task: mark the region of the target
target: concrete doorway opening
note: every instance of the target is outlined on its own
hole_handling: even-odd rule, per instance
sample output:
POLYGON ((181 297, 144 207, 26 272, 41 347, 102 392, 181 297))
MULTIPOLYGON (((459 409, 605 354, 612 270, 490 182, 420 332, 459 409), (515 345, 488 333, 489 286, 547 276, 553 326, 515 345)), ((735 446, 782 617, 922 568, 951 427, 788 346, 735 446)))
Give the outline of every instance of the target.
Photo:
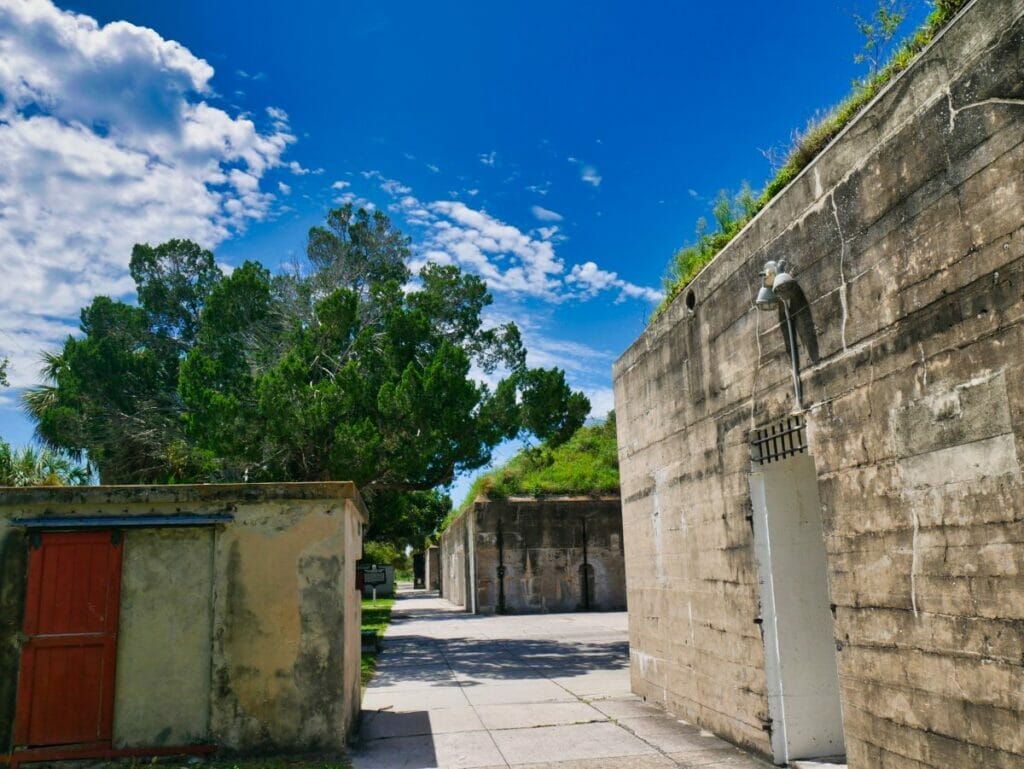
POLYGON ((814 461, 806 452, 802 422, 790 433, 789 450, 773 454, 759 451, 756 436, 753 468, 750 477, 755 548, 760 583, 762 624, 774 763, 782 765, 803 759, 837 758, 845 754, 835 642, 827 581, 826 553, 814 461))

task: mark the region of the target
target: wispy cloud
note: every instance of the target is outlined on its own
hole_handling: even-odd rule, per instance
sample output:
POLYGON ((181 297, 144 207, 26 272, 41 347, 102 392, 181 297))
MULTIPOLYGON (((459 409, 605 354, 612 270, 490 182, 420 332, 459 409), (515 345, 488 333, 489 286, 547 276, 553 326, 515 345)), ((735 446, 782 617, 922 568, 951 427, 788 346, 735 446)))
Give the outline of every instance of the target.
POLYGON ((479 157, 480 162, 486 166, 492 167, 496 165, 497 159, 497 151, 490 151, 492 152, 480 154, 479 157))
POLYGON ((339 180, 332 183, 331 189, 336 190, 343 190, 352 186, 350 181, 339 180))
POLYGON ((412 192, 411 188, 397 180, 385 177, 380 171, 375 170, 361 172, 361 175, 368 180, 376 180, 382 190, 392 196, 399 195, 405 195, 412 192))
POLYGON ((333 198, 333 203, 337 205, 351 205, 356 209, 363 209, 371 212, 377 208, 376 204, 372 201, 364 197, 357 195, 351 191, 347 191, 333 198))
POLYGON ((439 166, 435 164, 426 164, 426 168, 433 173, 440 173, 441 170, 439 166))
POLYGON ((557 222, 563 220, 563 216, 557 212, 537 205, 533 205, 530 209, 535 218, 540 221, 549 222, 557 222))
POLYGON ((596 188, 602 183, 602 178, 595 167, 578 158, 573 156, 568 156, 567 161, 572 164, 580 167, 580 179, 584 182, 590 184, 596 188))
POLYGON ((530 354, 535 357, 529 362, 533 365, 569 367, 582 372, 593 372, 596 365, 601 368, 613 361, 615 356, 612 352, 594 348, 576 341, 550 338, 540 335, 535 332, 527 332, 530 354))
POLYGON ((103 27, 89 16, 62 11, 46 0, 0 4, 0 145, 4 159, 0 182, 0 303, 0 352, 13 354, 12 383, 18 387, 35 380, 38 351, 56 345, 74 326, 79 309, 96 295, 127 296, 134 288, 127 271, 132 244, 186 236, 210 247, 270 215, 275 195, 264 189, 266 172, 286 164, 296 174, 315 173, 281 158, 294 139, 285 111, 271 106, 262 116, 234 115, 209 104, 214 67, 178 43, 165 39, 150 29, 119 21, 103 27))
POLYGON ((584 166, 581 172, 581 180, 596 187, 600 185, 602 181, 602 177, 598 173, 596 169, 592 166, 584 166))
POLYGON ((596 387, 592 388, 585 388, 584 391, 591 403, 591 408, 590 417, 597 419, 603 419, 608 416, 609 412, 614 409, 614 392, 612 388, 608 387, 596 387))
POLYGON ((287 129, 289 125, 289 117, 287 112, 283 109, 271 106, 266 109, 267 114, 272 119, 275 128, 283 130, 287 129))
POLYGON ((324 173, 324 168, 318 168, 312 169, 304 167, 297 161, 291 161, 286 164, 286 166, 295 176, 320 175, 324 173))

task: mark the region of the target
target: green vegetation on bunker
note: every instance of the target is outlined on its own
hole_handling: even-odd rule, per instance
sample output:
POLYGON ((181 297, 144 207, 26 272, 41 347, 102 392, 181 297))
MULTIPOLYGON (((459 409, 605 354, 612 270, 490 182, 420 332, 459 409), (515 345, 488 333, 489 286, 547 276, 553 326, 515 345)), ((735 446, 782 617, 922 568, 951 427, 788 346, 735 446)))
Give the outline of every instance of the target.
POLYGON ((619 493, 619 475, 615 415, 612 411, 604 422, 581 427, 566 443, 555 446, 544 444, 523 449, 504 465, 476 479, 460 507, 451 511, 438 530, 442 531, 480 496, 496 499, 519 495, 539 497, 553 495, 594 496, 619 493))

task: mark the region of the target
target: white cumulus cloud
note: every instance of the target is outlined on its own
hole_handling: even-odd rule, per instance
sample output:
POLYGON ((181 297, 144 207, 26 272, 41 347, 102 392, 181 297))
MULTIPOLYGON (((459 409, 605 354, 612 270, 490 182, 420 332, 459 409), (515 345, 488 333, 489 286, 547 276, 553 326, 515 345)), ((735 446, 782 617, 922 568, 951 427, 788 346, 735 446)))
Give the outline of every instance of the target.
POLYGON ((579 288, 583 296, 595 296, 599 293, 606 290, 619 290, 619 295, 616 301, 621 302, 628 298, 642 299, 655 303, 660 301, 664 296, 663 292, 647 287, 638 285, 621 279, 616 272, 604 270, 591 260, 582 264, 575 264, 570 273, 566 278, 566 282, 579 288))
POLYGON ((39 350, 53 345, 76 326, 78 310, 98 294, 125 296, 133 289, 126 270, 131 248, 137 242, 157 243, 172 237, 191 238, 210 248, 269 213, 274 194, 262 190, 262 179, 269 170, 283 165, 282 154, 294 140, 285 111, 270 107, 260 124, 252 117, 232 115, 210 104, 213 67, 177 42, 164 39, 157 32, 122 21, 100 26, 92 17, 60 10, 47 0, 0 0, 0 329, 0 353, 12 355, 12 385, 34 382, 39 350))
POLYGON ((455 262, 482 276, 493 290, 522 294, 558 301, 561 297, 559 276, 564 272, 564 263, 557 257, 551 242, 536 239, 482 211, 470 208, 460 201, 435 201, 427 207, 436 217, 428 233, 428 248, 448 253, 455 262))
MULTIPOLYGON (((482 210, 473 208, 458 200, 422 201, 413 195, 409 187, 396 180, 386 178, 378 171, 362 172, 365 178, 373 180, 394 199, 387 209, 423 231, 410 267, 415 273, 429 262, 458 265, 464 270, 481 276, 493 292, 518 297, 532 297, 555 303, 571 299, 589 299, 606 290, 618 292, 616 303, 631 298, 657 302, 664 296, 660 291, 630 283, 613 272, 603 270, 593 261, 574 265, 567 275, 564 260, 556 254, 555 247, 568 239, 553 225, 526 232, 482 210)), ((535 205, 531 212, 542 221, 561 221, 562 215, 535 205)), ((336 200, 355 201, 355 195, 347 193, 336 200)))

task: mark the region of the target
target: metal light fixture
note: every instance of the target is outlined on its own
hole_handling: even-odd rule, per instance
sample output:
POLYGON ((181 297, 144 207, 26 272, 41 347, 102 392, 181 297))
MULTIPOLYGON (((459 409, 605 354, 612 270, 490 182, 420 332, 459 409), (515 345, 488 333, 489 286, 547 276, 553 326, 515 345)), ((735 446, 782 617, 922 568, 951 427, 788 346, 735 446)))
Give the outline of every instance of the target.
POLYGON ((755 304, 758 309, 765 310, 772 310, 778 303, 778 298, 774 293, 771 288, 762 285, 755 300, 755 304))
POLYGON ((794 299, 798 292, 799 288, 795 279, 792 275, 783 270, 776 275, 773 284, 772 289, 773 293, 783 301, 788 303, 794 299))
POLYGON ((761 273, 762 283, 755 300, 755 306, 762 310, 773 310, 781 301, 784 311, 789 342, 792 375, 796 405, 798 409, 802 409, 802 389, 799 376, 799 369, 792 316, 790 310, 790 303, 798 294, 800 290, 796 280, 786 269, 785 260, 766 261, 761 273))

